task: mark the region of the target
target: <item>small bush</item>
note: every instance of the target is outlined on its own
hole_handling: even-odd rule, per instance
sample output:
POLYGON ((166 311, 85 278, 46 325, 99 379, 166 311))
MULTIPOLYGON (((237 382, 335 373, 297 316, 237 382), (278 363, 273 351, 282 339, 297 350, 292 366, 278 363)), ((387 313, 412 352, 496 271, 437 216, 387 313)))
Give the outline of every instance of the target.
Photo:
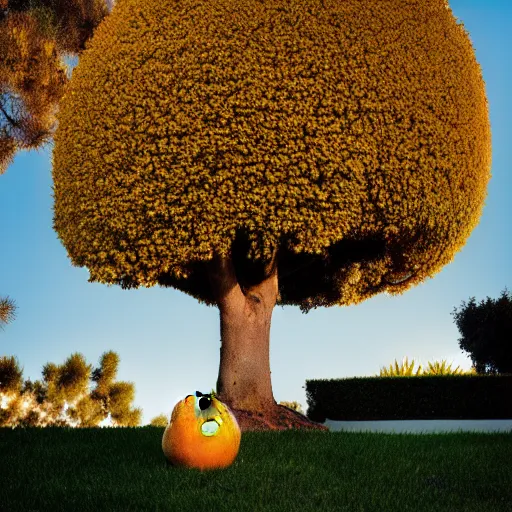
POLYGON ((160 427, 165 427, 168 425, 169 421, 168 417, 166 415, 162 414, 151 419, 150 424, 151 426, 160 427))

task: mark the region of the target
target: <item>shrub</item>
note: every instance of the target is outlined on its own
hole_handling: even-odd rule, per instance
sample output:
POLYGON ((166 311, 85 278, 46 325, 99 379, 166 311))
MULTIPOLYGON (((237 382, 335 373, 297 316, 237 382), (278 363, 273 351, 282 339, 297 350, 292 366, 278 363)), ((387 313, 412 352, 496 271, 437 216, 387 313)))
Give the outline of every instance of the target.
POLYGON ((166 415, 162 414, 151 419, 150 424, 151 426, 160 427, 165 427, 169 424, 169 419, 166 415))
POLYGON ((395 363, 390 365, 389 368, 385 367, 381 368, 379 376, 383 377, 402 376, 440 375, 458 375, 475 374, 477 373, 475 367, 473 367, 468 371, 464 371, 458 366, 453 370, 450 363, 448 366, 445 360, 442 361, 428 362, 428 369, 422 370, 421 364, 415 372, 414 369, 415 360, 412 360, 410 364, 406 356, 400 366, 395 359, 395 363))
POLYGON ((286 401, 282 401, 278 404, 289 408, 302 414, 304 414, 300 403, 296 401, 290 402, 286 401))

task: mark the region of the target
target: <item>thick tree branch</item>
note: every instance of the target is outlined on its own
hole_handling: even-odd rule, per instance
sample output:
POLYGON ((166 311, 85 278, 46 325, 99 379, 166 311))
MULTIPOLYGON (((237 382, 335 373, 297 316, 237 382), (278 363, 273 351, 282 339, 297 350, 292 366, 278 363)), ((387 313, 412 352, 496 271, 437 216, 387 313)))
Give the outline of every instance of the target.
POLYGON ((220 308, 226 308, 229 302, 242 298, 243 294, 238 282, 231 256, 227 257, 221 257, 215 254, 209 265, 208 276, 215 298, 220 308))

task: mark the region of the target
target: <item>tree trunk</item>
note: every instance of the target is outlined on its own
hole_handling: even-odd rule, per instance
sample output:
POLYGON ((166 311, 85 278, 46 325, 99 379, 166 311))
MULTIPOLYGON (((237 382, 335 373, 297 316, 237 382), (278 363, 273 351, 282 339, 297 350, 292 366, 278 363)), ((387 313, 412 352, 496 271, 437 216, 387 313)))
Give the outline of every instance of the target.
POLYGON ((242 431, 257 430, 273 430, 295 428, 302 428, 328 430, 325 426, 312 422, 303 415, 276 403, 273 396, 270 373, 269 348, 271 317, 278 295, 278 280, 276 255, 267 267, 263 281, 243 291, 239 284, 231 258, 214 257, 209 275, 211 285, 215 294, 220 313, 221 335, 220 364, 217 385, 218 398, 229 406, 237 418, 242 431))

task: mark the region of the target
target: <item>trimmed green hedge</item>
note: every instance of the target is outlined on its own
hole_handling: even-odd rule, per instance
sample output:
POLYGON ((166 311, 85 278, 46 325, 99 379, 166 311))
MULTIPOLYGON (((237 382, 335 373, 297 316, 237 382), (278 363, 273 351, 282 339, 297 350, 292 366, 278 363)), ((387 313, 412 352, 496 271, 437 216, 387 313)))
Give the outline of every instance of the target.
POLYGON ((361 420, 455 419, 503 419, 512 418, 512 374, 494 376, 468 375, 397 377, 370 377, 306 381, 306 392, 308 408, 307 416, 314 421, 323 422, 327 418, 338 421, 361 420))

